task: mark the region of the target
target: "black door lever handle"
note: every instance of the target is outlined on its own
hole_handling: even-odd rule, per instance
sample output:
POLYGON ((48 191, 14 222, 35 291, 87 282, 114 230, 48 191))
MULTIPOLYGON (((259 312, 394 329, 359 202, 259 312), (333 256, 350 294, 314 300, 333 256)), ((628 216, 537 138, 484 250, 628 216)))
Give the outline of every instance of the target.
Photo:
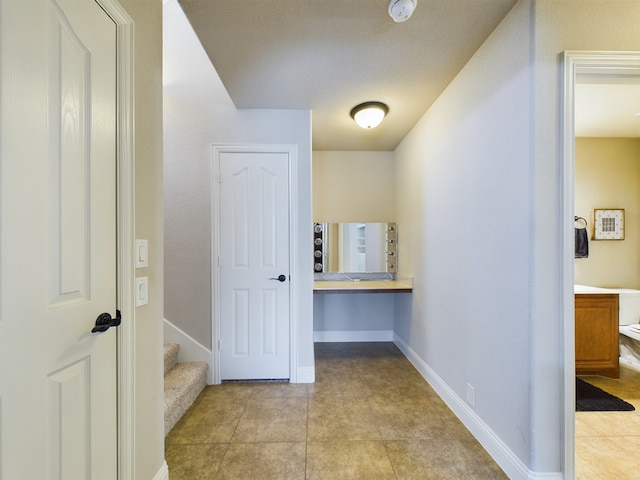
POLYGON ((286 276, 283 274, 281 274, 277 277, 272 277, 268 279, 271 280, 276 280, 280 282, 285 282, 286 280, 286 276))
POLYGON ((116 310, 116 317, 113 319, 109 313, 104 313, 100 314, 97 318, 94 326, 91 331, 93 333, 101 333, 107 331, 111 327, 118 327, 121 323, 121 312, 118 310, 116 310))

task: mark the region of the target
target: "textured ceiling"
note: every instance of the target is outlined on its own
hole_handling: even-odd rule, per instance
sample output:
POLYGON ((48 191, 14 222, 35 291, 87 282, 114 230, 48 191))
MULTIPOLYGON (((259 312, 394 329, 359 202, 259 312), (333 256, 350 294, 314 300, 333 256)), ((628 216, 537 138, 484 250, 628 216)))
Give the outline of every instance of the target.
POLYGON ((517 0, 420 0, 412 17, 404 23, 395 23, 387 13, 389 0, 179 0, 183 9, 237 108, 310 109, 312 113, 314 150, 393 150, 515 4, 517 0), (382 125, 373 130, 363 130, 356 126, 349 116, 350 109, 357 104, 372 100, 385 102, 391 110, 382 125))
MULTIPOLYGON (((180 4, 237 108, 301 109, 312 110, 313 150, 393 150, 420 118, 515 4, 517 0, 419 0, 413 16, 405 23, 395 23, 387 13, 389 0, 180 0, 180 4), (391 110, 382 125, 372 130, 363 130, 356 126, 348 114, 355 104, 373 100, 385 102, 391 110)), ((579 136, 640 136, 639 116, 633 115, 640 111, 640 79, 636 78, 620 89, 605 85, 584 85, 576 89, 576 129, 579 136)))

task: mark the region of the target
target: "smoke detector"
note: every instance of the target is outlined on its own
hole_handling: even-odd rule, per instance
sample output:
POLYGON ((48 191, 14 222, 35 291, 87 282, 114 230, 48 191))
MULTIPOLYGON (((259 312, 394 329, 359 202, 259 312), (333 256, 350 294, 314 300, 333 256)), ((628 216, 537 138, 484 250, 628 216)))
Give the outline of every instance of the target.
POLYGON ((417 4, 417 0, 391 0, 388 8, 388 12, 392 19, 396 22, 403 22, 409 19, 415 9, 417 4))

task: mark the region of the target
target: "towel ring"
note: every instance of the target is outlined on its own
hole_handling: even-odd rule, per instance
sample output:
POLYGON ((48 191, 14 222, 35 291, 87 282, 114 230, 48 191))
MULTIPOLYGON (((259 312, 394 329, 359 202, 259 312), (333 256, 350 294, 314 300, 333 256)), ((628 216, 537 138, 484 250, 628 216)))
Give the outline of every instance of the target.
POLYGON ((580 221, 584 222, 584 227, 582 228, 586 228, 588 224, 586 219, 582 218, 584 217, 575 216, 574 218, 574 222, 580 222, 580 221))

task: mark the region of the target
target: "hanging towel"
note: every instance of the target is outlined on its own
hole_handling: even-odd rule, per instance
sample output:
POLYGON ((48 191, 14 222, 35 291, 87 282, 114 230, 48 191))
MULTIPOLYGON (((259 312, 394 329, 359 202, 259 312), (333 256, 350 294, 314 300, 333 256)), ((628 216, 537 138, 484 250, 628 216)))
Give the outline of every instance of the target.
POLYGON ((583 221, 585 225, 584 227, 575 227, 575 258, 588 258, 589 253, 588 242, 587 223, 585 219, 581 217, 575 217, 575 222, 583 221))

